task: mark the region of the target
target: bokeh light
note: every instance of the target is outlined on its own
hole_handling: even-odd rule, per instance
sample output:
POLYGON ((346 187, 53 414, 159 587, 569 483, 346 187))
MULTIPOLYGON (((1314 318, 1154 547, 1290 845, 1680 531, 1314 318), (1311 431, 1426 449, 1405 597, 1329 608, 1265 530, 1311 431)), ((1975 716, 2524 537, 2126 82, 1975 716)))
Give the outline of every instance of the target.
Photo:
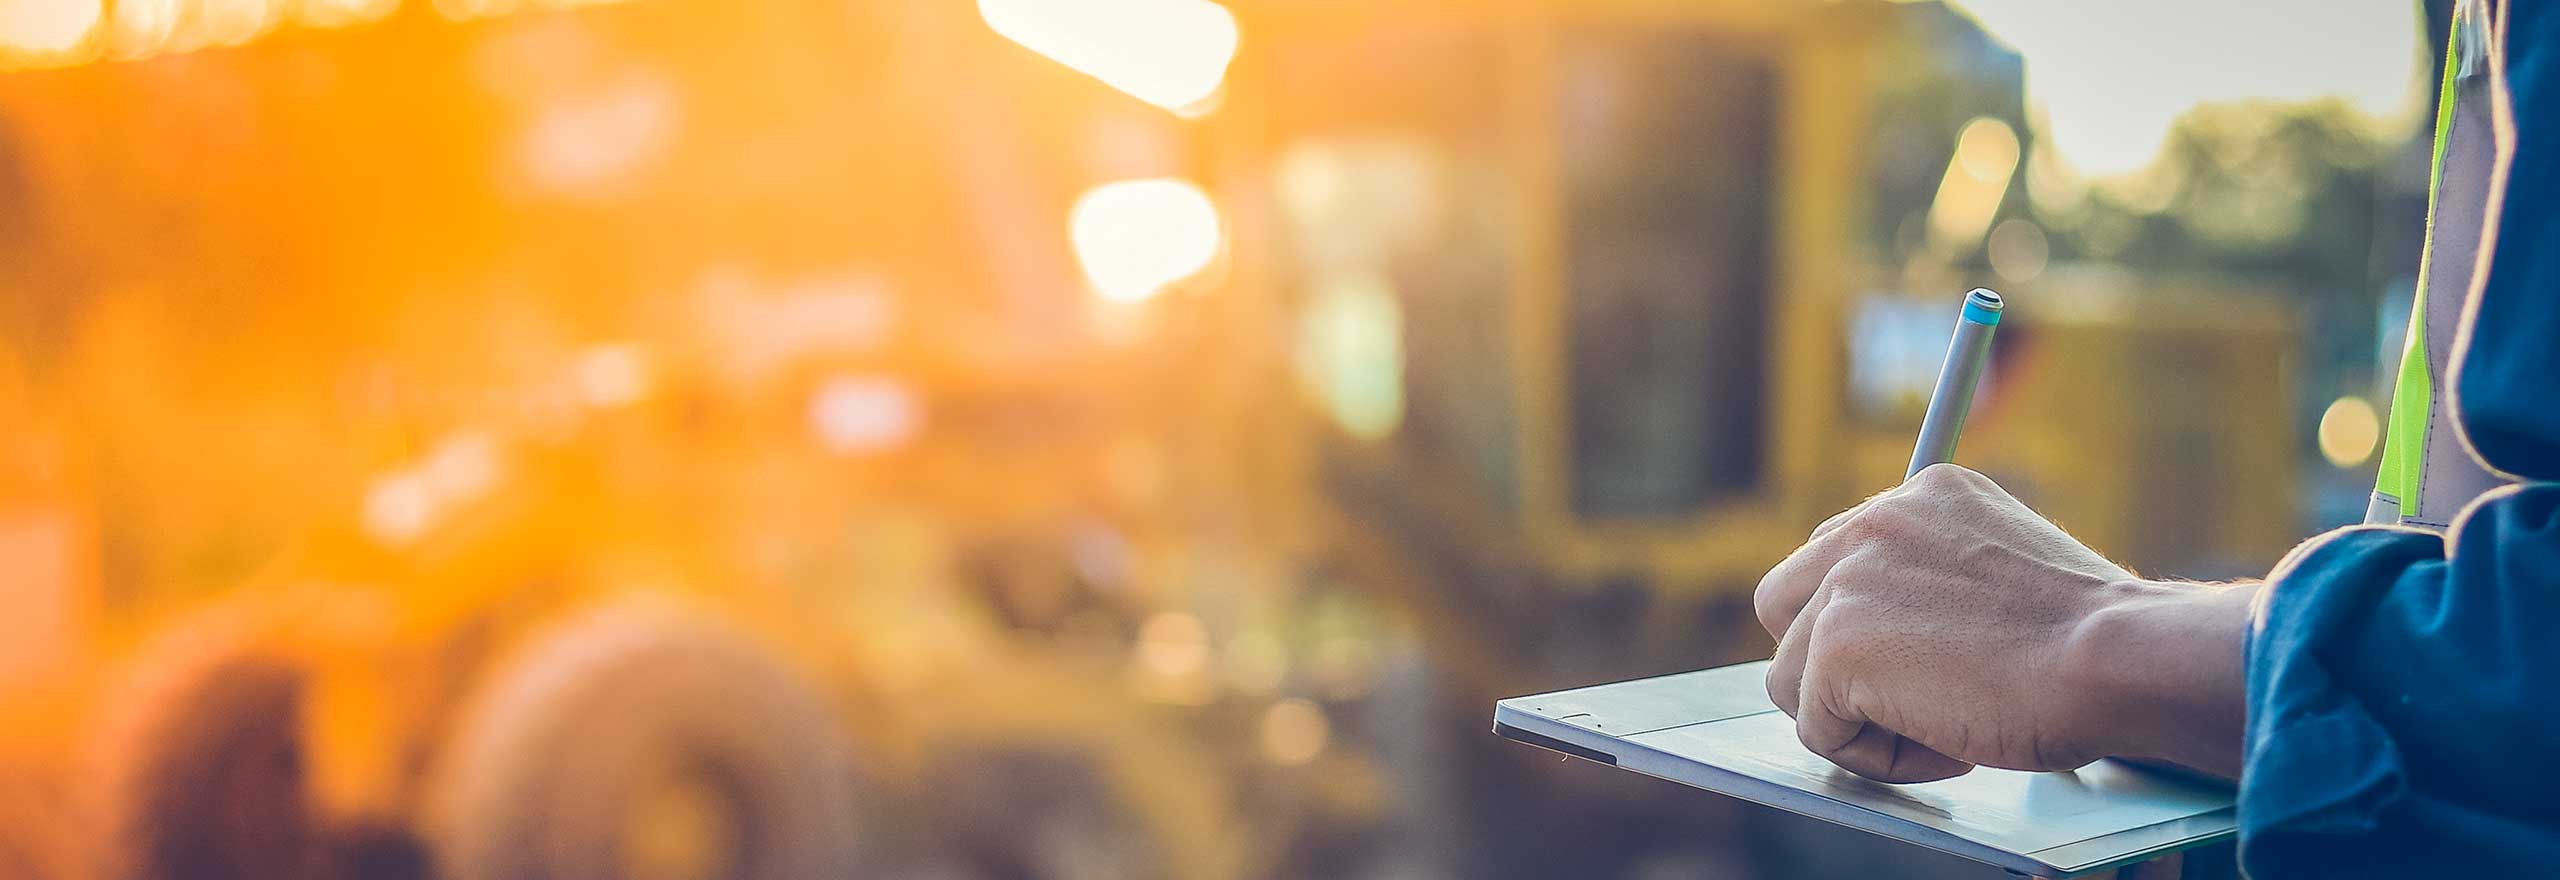
POLYGON ((1293 698, 1277 702, 1264 713, 1260 726, 1260 743, 1265 756, 1273 762, 1286 766, 1304 765, 1321 755, 1330 741, 1330 723, 1322 709, 1311 701, 1293 698))
POLYGON ((1277 637, 1263 631, 1249 631, 1238 636, 1223 657, 1228 684, 1241 693, 1258 696, 1274 693, 1286 681, 1289 665, 1287 646, 1277 637))
POLYGON ((461 431, 443 440, 420 467, 419 474, 438 498, 447 503, 462 503, 484 495, 495 489, 506 477, 497 439, 484 431, 461 431))
POLYGON ((2318 427, 2318 444, 2321 452, 2328 461, 2340 468, 2352 468, 2361 465, 2369 459, 2380 438, 2380 420, 2375 406, 2360 397, 2348 394, 2333 401, 2322 414, 2318 427))
POLYGON ((572 379, 581 400, 589 406, 601 409, 623 406, 644 399, 652 390, 651 364, 645 351, 639 344, 621 343, 594 346, 581 353, 572 366, 572 379))
POLYGON ((1301 382, 1341 429, 1355 437, 1376 441, 1395 432, 1404 413, 1403 314, 1392 289, 1382 276, 1366 273, 1344 276, 1322 285, 1303 317, 1296 359, 1301 382))
POLYGON ((1987 246, 1987 257, 1993 269, 2003 280, 2013 283, 2025 283, 2039 276, 2049 263, 2051 253, 2049 239, 2044 230, 2032 221, 2021 218, 2013 218, 2000 222, 1991 232, 1987 246))
POLYGON ((452 20, 465 20, 533 10, 570 8, 624 2, 624 0, 431 0, 431 6, 440 14, 452 20))
POLYGON ((420 474, 403 472, 386 475, 379 479, 368 489, 360 516, 366 533, 382 544, 392 546, 405 545, 423 534, 432 523, 437 513, 437 501, 430 485, 420 474))
POLYGON ((884 452, 904 445, 919 431, 923 419, 922 408, 911 389, 901 382, 883 377, 841 376, 826 380, 811 397, 808 412, 812 428, 824 449, 843 456, 884 452))
POLYGON ((1097 294, 1113 302, 1143 301, 1173 283, 1200 272, 1216 259, 1223 239, 1217 207, 1198 186, 1182 180, 1161 178, 1112 182, 1095 187, 1078 198, 1070 211, 1069 230, 1074 250, 1097 294))
POLYGON ((1994 220, 2019 162, 2020 146, 2016 133, 2006 122, 1990 117, 1977 117, 1966 124, 1959 134, 1955 151, 1927 217, 1929 240, 1933 248, 1946 257, 1960 254, 1980 244, 1994 220))
POLYGON ((1007 38, 1144 101, 1178 112, 1194 112, 1216 94, 1238 45, 1238 26, 1225 7, 1203 0, 980 0, 979 11, 989 27, 1007 38))
POLYGON ((399 0, 300 0, 297 19, 302 24, 318 27, 337 27, 373 21, 382 18, 398 8, 399 0))
POLYGON ((1197 616, 1177 611, 1166 611, 1151 616, 1141 626, 1137 644, 1137 658, 1149 673, 1170 678, 1193 675, 1201 671, 1209 657, 1207 630, 1197 616))
POLYGON ((196 17, 207 39, 220 45, 238 45, 264 34, 280 20, 282 11, 280 0, 196 0, 196 17))
POLYGON ((181 14, 180 0, 121 0, 113 6, 109 30, 110 50, 118 57, 130 58, 148 55, 168 48, 176 33, 181 14))
POLYGON ((0 43, 13 50, 43 54, 62 53, 76 48, 95 30, 103 15, 103 7, 99 0, 12 0, 0 3, 0 43))

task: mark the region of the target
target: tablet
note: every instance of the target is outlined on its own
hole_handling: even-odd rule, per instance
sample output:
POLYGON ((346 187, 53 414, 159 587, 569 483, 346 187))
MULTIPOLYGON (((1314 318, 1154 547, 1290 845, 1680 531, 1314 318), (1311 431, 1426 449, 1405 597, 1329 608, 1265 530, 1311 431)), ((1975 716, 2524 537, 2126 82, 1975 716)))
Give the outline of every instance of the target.
POLYGON ((1851 827, 2029 875, 2069 878, 2228 839, 2235 834, 2235 792, 2220 783, 2103 760, 2075 771, 2038 773, 1982 768, 1952 779, 1907 785, 1878 784, 1838 768, 1799 744, 1792 719, 1769 702, 1762 682, 1767 661, 1502 700, 1495 706, 1495 731, 1512 740, 1851 827))

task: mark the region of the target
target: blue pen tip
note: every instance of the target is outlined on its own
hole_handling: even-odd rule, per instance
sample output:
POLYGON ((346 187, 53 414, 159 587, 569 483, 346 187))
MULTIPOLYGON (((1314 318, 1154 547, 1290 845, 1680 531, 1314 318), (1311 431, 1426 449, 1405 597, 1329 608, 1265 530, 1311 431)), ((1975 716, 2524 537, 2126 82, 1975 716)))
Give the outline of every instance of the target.
POLYGON ((1997 324, 2004 306, 2004 301, 1998 293, 1985 288, 1976 288, 1968 293, 1965 299, 1963 310, 1963 319, 1977 323, 1986 324, 1997 324))

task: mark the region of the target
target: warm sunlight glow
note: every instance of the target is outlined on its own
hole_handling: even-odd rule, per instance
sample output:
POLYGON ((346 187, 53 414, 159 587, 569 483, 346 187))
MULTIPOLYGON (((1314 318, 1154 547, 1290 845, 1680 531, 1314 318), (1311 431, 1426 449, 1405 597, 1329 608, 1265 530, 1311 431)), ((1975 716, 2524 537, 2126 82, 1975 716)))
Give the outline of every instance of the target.
POLYGON ((979 0, 979 11, 990 27, 1003 36, 1144 101, 1178 112, 1196 109, 1215 95, 1238 45, 1238 29, 1232 14, 1224 7, 1206 0, 979 0))
POLYGON ((110 50, 118 57, 129 58, 145 56, 167 48, 175 34, 180 17, 180 0, 122 0, 114 6, 109 29, 110 50))
POLYGON ((1079 197, 1070 212, 1069 225, 1074 250, 1096 292, 1106 300, 1132 303, 1149 298, 1168 285, 1188 277, 1208 266, 1219 253, 1222 234, 1218 211, 1208 195, 1189 182, 1170 178, 1123 181, 1099 185, 1079 197))
POLYGON ((283 11, 279 0, 197 0, 195 14, 207 40, 222 45, 237 45, 264 34, 277 23, 283 11))
POLYGON ((8 49, 39 53, 62 53, 78 47, 97 26, 104 14, 101 0, 0 0, 0 45, 8 49))
POLYGON ((301 0, 298 9, 298 20, 304 24, 317 27, 338 27, 374 21, 386 16, 397 8, 399 0, 301 0))
POLYGON ((1927 222, 1929 242, 1940 254, 1951 258, 1980 244, 1991 227, 2018 164, 2020 145, 2013 128, 1996 118, 1979 117, 1969 122, 1959 134, 1956 150, 1929 211, 1927 222))
POLYGON ((2338 398, 2324 412, 2318 424, 2318 445, 2324 457, 2339 468, 2355 468, 2368 460, 2381 437, 2381 427, 2378 413, 2373 405, 2360 397, 2349 395, 2338 398))
POLYGON ((1260 741, 1264 755, 1274 763, 1286 766, 1303 765, 1320 756, 1328 745, 1330 736, 1330 723, 1320 706, 1305 699, 1291 698, 1277 702, 1264 713, 1260 726, 1260 741))
MULTIPOLYGON (((191 51, 210 45, 239 45, 275 32, 289 24, 318 28, 339 28, 382 21, 400 8, 403 0, 113 0, 0 0, 0 47, 41 55, 34 67, 85 61, 89 53, 82 50, 90 34, 104 24, 102 47, 108 58, 134 60, 166 53, 191 51)), ((624 0, 429 0, 428 6, 448 18, 463 20, 511 13, 587 6, 624 0)))
POLYGON ((883 453, 902 447, 915 437, 924 423, 923 405, 910 385, 890 377, 846 375, 830 378, 813 393, 808 404, 808 419, 820 443, 828 452, 848 456, 883 453))
POLYGON ((623 2, 625 0, 431 0, 431 5, 437 13, 451 20, 467 20, 533 10, 569 8, 623 2))

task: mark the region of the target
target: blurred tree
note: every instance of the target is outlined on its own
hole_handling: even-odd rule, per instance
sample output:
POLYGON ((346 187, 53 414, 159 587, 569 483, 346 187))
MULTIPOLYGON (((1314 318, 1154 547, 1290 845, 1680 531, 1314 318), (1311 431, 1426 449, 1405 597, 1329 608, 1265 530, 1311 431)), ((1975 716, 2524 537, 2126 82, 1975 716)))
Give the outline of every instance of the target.
POLYGON ((2173 131, 2161 159, 2138 180, 2093 190, 2075 215, 2043 218, 2064 231, 2062 246, 2071 255, 2115 260, 2140 268, 2223 271, 2272 276, 2302 284, 2286 285, 2318 298, 2365 289, 2371 271, 2381 167, 2402 139, 2376 139, 2371 125, 2341 101, 2287 107, 2254 104, 2205 106, 2187 115, 2173 131))
MULTIPOLYGON (((2039 199, 2039 220, 2053 230, 2056 258, 2115 263, 2166 280, 2182 274, 2221 274, 2249 279, 2270 296, 2289 297, 2302 320, 2301 360, 2294 373, 2297 424, 2316 424, 2318 413, 2341 394, 2364 394, 2388 376, 2379 373, 2393 299, 2405 306, 2422 239, 2426 166, 2425 131, 2384 132, 2341 100, 2297 105, 2211 105, 2190 112, 2172 132, 2160 159, 2138 177, 2091 187, 2067 206, 2039 199)), ((2318 467, 2336 496, 2360 498, 2364 472, 2318 467)), ((2314 500, 2305 527, 2326 527, 2353 517, 2344 507, 2314 500)), ((2311 431, 2298 438, 2303 462, 2320 462, 2311 431)))

